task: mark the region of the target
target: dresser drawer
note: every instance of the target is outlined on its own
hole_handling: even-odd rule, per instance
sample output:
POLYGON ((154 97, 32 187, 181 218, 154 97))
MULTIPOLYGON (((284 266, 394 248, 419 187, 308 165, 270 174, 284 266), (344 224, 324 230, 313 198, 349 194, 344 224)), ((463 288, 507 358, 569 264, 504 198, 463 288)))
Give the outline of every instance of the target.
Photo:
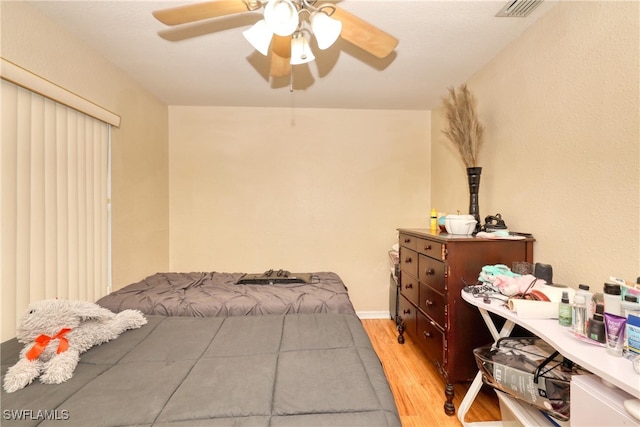
POLYGON ((444 366, 444 336, 442 331, 431 321, 421 313, 418 313, 417 318, 417 332, 416 341, 421 349, 425 352, 429 361, 431 362, 435 362, 437 366, 444 366))
POLYGON ((404 326, 406 332, 413 338, 416 334, 417 322, 417 315, 418 311, 405 297, 401 295, 399 299, 399 308, 398 317, 399 319, 398 323, 404 326))
POLYGON ((421 239, 417 239, 417 251, 422 254, 426 255, 430 257, 439 260, 444 260, 443 251, 443 244, 435 241, 419 238, 421 239))
POLYGON ((416 250, 417 246, 418 238, 411 236, 407 234, 401 233, 399 236, 399 242, 400 246, 403 246, 409 249, 416 250))
POLYGON ((402 274, 400 281, 400 290, 401 294, 405 296, 409 301, 418 306, 419 302, 419 288, 417 279, 407 274, 402 274))
POLYGON ((443 295, 437 292, 430 287, 420 282, 419 287, 419 306, 427 316, 434 320, 444 331, 445 327, 445 313, 446 303, 443 295))
POLYGON ((420 254, 418 264, 419 268, 418 275, 419 281, 428 285, 439 292, 444 293, 445 291, 445 285, 444 262, 436 260, 427 256, 420 254))
POLYGON ((408 249, 404 247, 400 247, 399 255, 400 259, 400 269, 405 272, 415 277, 418 277, 418 254, 413 250, 408 249))

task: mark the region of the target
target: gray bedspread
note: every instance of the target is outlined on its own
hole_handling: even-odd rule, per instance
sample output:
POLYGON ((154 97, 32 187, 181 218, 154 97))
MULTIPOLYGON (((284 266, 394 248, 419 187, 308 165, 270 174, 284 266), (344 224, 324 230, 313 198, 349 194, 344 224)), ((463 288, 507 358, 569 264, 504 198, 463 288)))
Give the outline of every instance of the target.
MULTIPOLYGON (((127 426, 169 425, 190 426, 401 426, 396 406, 381 364, 359 319, 354 315, 331 314, 292 314, 283 315, 220 317, 176 317, 148 316, 149 323, 139 329, 127 331, 115 340, 94 348, 83 354, 72 378, 61 385, 44 385, 36 381, 22 390, 8 394, 2 391, 2 425, 127 426)), ((2 344, 2 375, 15 363, 20 347, 15 339, 2 344)))
POLYGON ((203 317, 303 313, 336 313, 355 314, 346 286, 336 273, 328 272, 312 273, 318 278, 317 283, 308 284, 240 285, 236 283, 245 273, 195 272, 193 273, 159 273, 152 275, 137 283, 132 284, 113 292, 97 301, 99 305, 116 312, 126 309, 137 309, 146 314, 154 314, 166 316, 186 316, 203 317))

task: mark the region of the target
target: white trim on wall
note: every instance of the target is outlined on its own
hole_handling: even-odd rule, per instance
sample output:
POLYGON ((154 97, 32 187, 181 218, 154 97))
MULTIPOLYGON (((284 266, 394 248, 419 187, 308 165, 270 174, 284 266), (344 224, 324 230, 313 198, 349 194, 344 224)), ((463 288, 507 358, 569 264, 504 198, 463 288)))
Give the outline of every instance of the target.
POLYGON ((388 311, 359 311, 355 314, 361 319, 387 319, 391 320, 390 312, 388 311))
POLYGON ((116 127, 119 127, 121 118, 112 112, 44 78, 39 76, 16 64, 4 58, 0 58, 0 77, 3 79, 53 100, 59 103, 116 127))

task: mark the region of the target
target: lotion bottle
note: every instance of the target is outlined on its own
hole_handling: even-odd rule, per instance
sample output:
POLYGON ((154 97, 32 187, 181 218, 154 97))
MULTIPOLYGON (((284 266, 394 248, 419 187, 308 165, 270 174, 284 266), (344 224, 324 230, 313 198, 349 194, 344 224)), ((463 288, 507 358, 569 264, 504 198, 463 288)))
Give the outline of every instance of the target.
POLYGON ((621 306, 621 288, 619 284, 615 283, 606 282, 603 289, 604 293, 604 307, 606 312, 620 316, 622 315, 621 306))

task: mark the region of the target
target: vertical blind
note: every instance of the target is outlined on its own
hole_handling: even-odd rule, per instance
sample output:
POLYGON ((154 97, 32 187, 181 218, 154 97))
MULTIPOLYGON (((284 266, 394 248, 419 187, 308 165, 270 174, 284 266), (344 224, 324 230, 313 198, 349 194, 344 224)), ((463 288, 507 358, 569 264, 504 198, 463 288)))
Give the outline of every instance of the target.
POLYGON ((2 341, 15 336, 16 323, 30 302, 50 298, 80 299, 93 301, 106 294, 109 284, 109 228, 108 202, 110 125, 23 88, 2 80, 2 120, 0 162, 1 210, 1 276, 2 341))

